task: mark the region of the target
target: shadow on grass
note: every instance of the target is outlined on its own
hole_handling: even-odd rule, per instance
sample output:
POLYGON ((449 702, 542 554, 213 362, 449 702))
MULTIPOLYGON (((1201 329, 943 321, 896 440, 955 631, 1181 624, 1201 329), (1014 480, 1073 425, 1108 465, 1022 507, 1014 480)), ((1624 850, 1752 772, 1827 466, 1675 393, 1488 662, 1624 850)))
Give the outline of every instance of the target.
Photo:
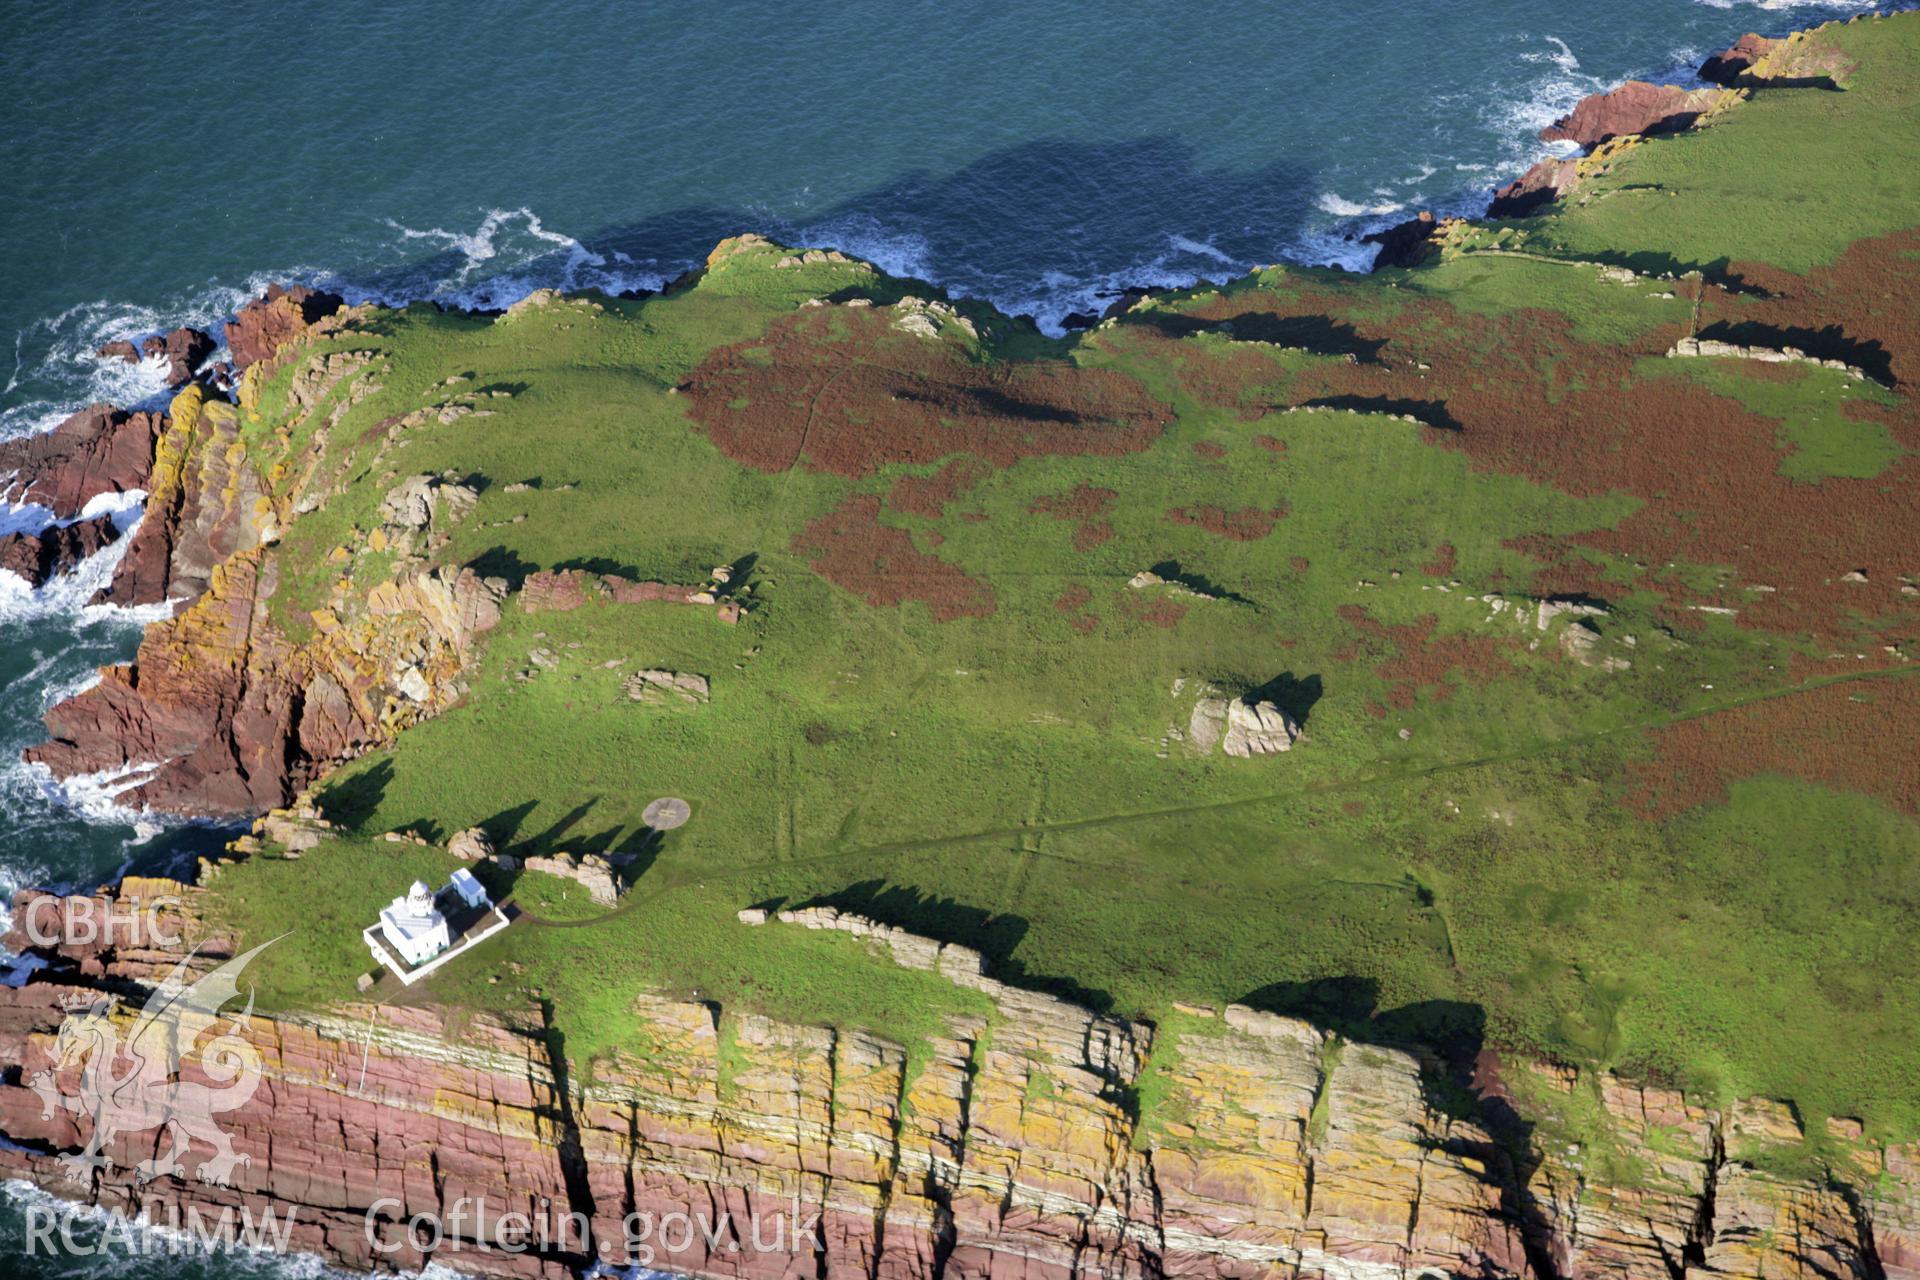
POLYGON ((382 802, 395 773, 391 759, 382 758, 370 765, 345 776, 338 775, 321 785, 314 798, 328 821, 339 827, 358 829, 367 823, 382 802))
POLYGON ((1238 1001, 1248 1007, 1305 1020, 1338 1033, 1347 1040, 1431 1054, 1449 1064, 1470 1065, 1484 1047, 1486 1019, 1481 1005, 1453 1000, 1424 1000, 1389 1010, 1379 1009, 1379 984, 1372 978, 1348 975, 1307 981, 1274 983, 1254 990, 1238 1001))
POLYGON ((1298 678, 1290 672, 1284 672, 1242 696, 1245 701, 1253 705, 1263 701, 1271 701, 1299 724, 1305 726, 1312 710, 1324 694, 1322 679, 1317 673, 1298 678))
MULTIPOLYGON (((480 823, 497 850, 521 859, 536 857, 599 855, 609 860, 621 882, 631 886, 653 866, 661 852, 666 834, 645 825, 618 824, 596 831, 583 829, 583 824, 600 800, 597 796, 580 804, 541 831, 523 837, 522 832, 538 801, 528 801, 500 812, 480 823)), ((509 886, 517 882, 517 873, 507 873, 504 883, 509 886)))
POLYGON ((1816 358, 1838 360, 1861 370, 1870 378, 1884 386, 1893 387, 1892 356, 1878 340, 1863 341, 1852 338, 1837 324, 1818 329, 1774 326, 1751 321, 1731 322, 1722 320, 1704 326, 1697 335, 1701 339, 1722 341, 1738 345, 1776 349, 1797 348, 1816 358))
POLYGON ((1223 587, 1203 575, 1184 570, 1178 561, 1168 560, 1151 565, 1149 571, 1166 581, 1175 582, 1204 596, 1243 605, 1251 606, 1254 602, 1244 596, 1223 587))
POLYGON ((1305 407, 1399 416, 1409 416, 1434 429, 1458 433, 1464 428, 1452 414, 1444 400, 1418 400, 1380 396, 1336 395, 1316 398, 1305 402, 1305 407))
POLYGON ((1030 929, 1028 920, 1019 914, 994 912, 945 898, 928 896, 916 888, 873 879, 799 903, 804 907, 829 906, 939 942, 971 948, 982 953, 988 975, 1009 985, 1048 993, 1103 1014, 1112 1012, 1113 1000, 1107 991, 1086 987, 1066 977, 1032 974, 1013 954, 1030 929))
POLYGON ((1376 363, 1386 341, 1364 338, 1351 324, 1323 315, 1280 316, 1269 312, 1248 312, 1222 320, 1209 320, 1175 312, 1151 310, 1125 313, 1121 323, 1150 325, 1175 338, 1213 331, 1237 339, 1305 350, 1312 354, 1326 356, 1350 356, 1361 363, 1376 363))
POLYGON ((482 578, 500 577, 506 580, 511 590, 519 590, 528 576, 537 571, 538 566, 524 560, 515 552, 502 545, 496 545, 469 562, 466 567, 470 568, 482 578))
POLYGON ((583 571, 591 574, 636 580, 643 576, 635 566, 603 556, 590 557, 577 557, 557 563, 552 567, 557 571, 583 571))

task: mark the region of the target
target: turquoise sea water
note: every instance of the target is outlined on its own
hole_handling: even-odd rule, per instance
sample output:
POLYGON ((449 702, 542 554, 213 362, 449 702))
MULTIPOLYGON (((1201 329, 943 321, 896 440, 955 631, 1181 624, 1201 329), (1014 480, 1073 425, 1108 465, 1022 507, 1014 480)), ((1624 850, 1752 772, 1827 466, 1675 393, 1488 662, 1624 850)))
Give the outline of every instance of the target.
MULTIPOLYGON (((1424 207, 1476 211, 1488 190, 1546 152, 1533 134, 1583 95, 1630 77, 1684 79, 1701 58, 1749 29, 1777 32, 1870 5, 1779 0, 1351 0, 1347 3, 932 2, 560 4, 535 9, 494 0, 338 1, 262 22, 258 5, 8 5, 0 23, 0 67, 12 99, 0 155, 0 437, 43 429, 95 398, 129 404, 161 393, 156 370, 95 361, 98 344, 187 322, 210 326, 271 279, 322 282, 354 296, 501 305, 536 286, 653 287, 693 263, 717 238, 745 230, 840 248, 1054 324, 1120 287, 1226 277, 1271 260, 1367 264, 1355 234, 1424 207)), ((49 702, 132 652, 142 618, 80 606, 111 565, 97 560, 79 581, 31 594, 0 573, 0 893, 31 882, 89 883, 129 865, 163 866, 218 841, 217 831, 140 825, 110 805, 111 781, 57 795, 16 762, 49 702)), ((101 1258, 26 1259, 17 1200, 0 1199, 0 1273, 39 1276, 112 1274, 101 1258)), ((117 1273, 170 1279, 239 1273, 238 1264, 123 1258, 117 1273)), ((0 508, 0 530, 35 520, 0 508)))

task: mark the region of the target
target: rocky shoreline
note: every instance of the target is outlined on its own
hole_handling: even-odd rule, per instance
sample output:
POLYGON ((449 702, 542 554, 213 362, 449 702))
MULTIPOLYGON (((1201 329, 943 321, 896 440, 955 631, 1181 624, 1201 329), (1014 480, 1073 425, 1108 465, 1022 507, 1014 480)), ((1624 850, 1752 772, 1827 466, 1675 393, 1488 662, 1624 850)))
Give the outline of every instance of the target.
MULTIPOLYGON (((1847 70, 1811 44, 1818 27, 1775 39, 1748 32, 1730 47, 1705 59, 1697 74, 1714 87, 1691 89, 1676 85, 1634 81, 1581 99, 1570 112, 1539 130, 1540 141, 1569 143, 1580 149, 1576 155, 1547 157, 1493 192, 1486 216, 1495 219, 1530 218, 1575 195, 1583 179, 1604 169, 1642 138, 1689 131, 1744 100, 1753 89, 1828 83, 1847 70)), ((1363 241, 1381 245, 1374 270, 1415 266, 1440 248, 1461 221, 1427 212, 1363 237, 1363 241)))
MULTIPOLYGON (((38 586, 109 544, 119 533, 109 518, 82 519, 88 503, 104 495, 146 492, 146 511, 112 579, 92 602, 128 606, 174 603, 175 616, 150 626, 133 663, 106 669, 101 683, 47 713, 49 740, 26 754, 60 780, 104 772, 129 780, 123 804, 188 815, 247 816, 287 803, 302 787, 458 699, 480 636, 496 624, 508 584, 467 571, 421 570, 352 617, 346 604, 318 620, 318 635, 297 645, 273 629, 263 607, 277 576, 268 548, 290 522, 327 500, 323 477, 305 476, 277 494, 241 440, 241 420, 266 379, 299 361, 291 398, 303 408, 333 397, 322 432, 378 385, 380 369, 352 351, 301 362, 308 338, 347 332, 367 311, 311 287, 277 285, 236 313, 223 334, 232 363, 202 368, 216 347, 206 334, 186 329, 101 351, 102 358, 164 357, 171 362, 170 383, 183 388, 164 415, 93 405, 44 435, 0 443, 1 497, 48 506, 57 526, 0 540, 0 564, 38 586)), ((1541 135, 1585 146, 1585 157, 1545 160, 1494 195, 1493 216, 1521 216, 1570 193, 1581 175, 1646 135, 1688 128, 1741 100, 1754 87, 1836 72, 1801 33, 1776 41, 1750 34, 1703 65, 1703 74, 1729 87, 1694 91, 1635 82, 1585 99, 1541 135)), ((413 479, 419 493, 395 506, 392 534, 434 540, 472 496, 431 476, 413 479)), ((1413 265, 1440 249, 1459 223, 1426 213, 1367 238, 1383 246, 1375 269, 1413 265)), ((455 389, 435 411, 444 416, 486 412, 455 389)), ((411 422, 404 417, 380 424, 391 440, 401 438, 411 422)), ((1131 289, 1114 310, 1137 306, 1151 292, 1131 289)), ((557 301, 543 292, 515 309, 557 301)))
MULTIPOLYGON (((742 1220, 796 1206, 820 1217, 818 1246, 760 1254, 722 1238, 656 1254, 650 1264, 697 1276, 1313 1275, 1355 1280, 1413 1277, 1920 1277, 1920 1145, 1877 1146, 1847 1119, 1822 1119, 1818 1144, 1841 1155, 1819 1173, 1788 1172, 1783 1156, 1810 1138, 1788 1106, 1754 1099, 1712 1110, 1668 1089, 1484 1055, 1467 1091, 1434 1062, 1245 1007, 1183 1009, 1177 1027, 1109 1017, 993 979, 978 953, 820 909, 766 919, 765 928, 832 929, 866 939, 882 962, 935 972, 990 1003, 992 1018, 954 1017, 925 1052, 871 1036, 741 1015, 723 1044, 722 1010, 701 1001, 649 996, 633 1009, 647 1054, 616 1057, 580 1079, 539 1007, 514 1020, 465 1019, 438 1009, 351 1005, 322 1014, 254 1016, 243 1031, 266 1065, 266 1084, 230 1123, 246 1163, 224 1187, 183 1175, 136 1181, 152 1135, 130 1134, 79 1184, 60 1159, 81 1144, 72 1116, 45 1112, 33 1076, 59 1070, 58 1040, 77 1003, 110 996, 132 1004, 173 959, 103 933, 50 946, 9 938, 55 964, 24 987, 0 989, 0 1171, 97 1206, 158 1212, 185 1204, 299 1210, 292 1247, 350 1267, 405 1270, 430 1260, 406 1238, 406 1219, 480 1197, 503 1213, 583 1215, 589 1236, 529 1250, 483 1230, 446 1240, 430 1258, 484 1276, 558 1276, 641 1259, 626 1241, 630 1216, 729 1212, 742 1220), (1599 1106, 1623 1147, 1605 1154, 1540 1140, 1520 1118, 1557 1097, 1599 1106), (1156 1096, 1155 1124, 1140 1121, 1145 1092, 1156 1096)), ((104 357, 165 359, 178 394, 165 414, 92 406, 47 434, 0 445, 6 498, 46 506, 57 524, 0 541, 0 564, 38 586, 116 540, 119 527, 89 505, 144 491, 147 511, 100 603, 174 606, 145 633, 137 658, 47 713, 49 740, 27 755, 61 779, 109 771, 134 778, 123 803, 195 815, 251 816, 286 806, 312 781, 457 701, 510 586, 472 569, 409 567, 366 599, 316 612, 311 636, 288 637, 268 620, 277 534, 326 495, 325 476, 269 484, 242 439, 249 397, 279 371, 322 433, 379 383, 380 364, 350 351, 310 357, 308 337, 349 334, 364 312, 315 290, 275 287, 227 325, 231 368, 204 369, 213 341, 186 329, 104 357)), ((1798 43, 1749 36, 1702 67, 1714 90, 1633 84, 1588 99, 1546 133, 1583 146, 1585 156, 1544 161, 1495 195, 1495 217, 1535 213, 1641 136, 1693 127, 1756 86, 1824 76, 1798 43)), ((699 605, 733 622, 741 607, 711 590, 570 570, 532 574, 519 589, 522 608, 567 611, 592 598, 699 605)), ((422 475, 395 486, 380 536, 428 546, 472 499, 454 482, 422 475)), ((135 898, 204 902, 209 888, 131 878, 60 913, 105 918, 135 898)), ((1426 214, 1380 234, 1380 267, 1414 265, 1444 244, 1450 222, 1426 214)), ((483 412, 472 395, 450 387, 435 415, 483 412)), ((209 967, 233 953, 232 940, 210 936, 195 962, 209 967)), ((15 900, 17 922, 43 894, 15 900)))
MULTIPOLYGON (((1714 1111, 1669 1090, 1481 1055, 1471 1119, 1433 1063, 1388 1046, 1346 1042, 1306 1023, 1242 1007, 1181 1009, 1178 1027, 1108 1017, 988 977, 980 955, 826 908, 748 914, 768 928, 834 930, 863 939, 884 962, 930 971, 987 999, 992 1015, 953 1016, 923 1052, 866 1034, 734 1016, 700 1000, 643 996, 633 1010, 643 1054, 621 1054, 580 1079, 534 1007, 522 1019, 459 1019, 433 1008, 354 1006, 305 1016, 252 1016, 242 1030, 263 1061, 263 1086, 224 1122, 245 1162, 225 1187, 178 1174, 140 1183, 131 1168, 153 1152, 151 1134, 115 1139, 108 1166, 72 1183, 60 1156, 79 1144, 72 1116, 46 1114, 32 1082, 43 1069, 71 1088, 72 1065, 56 1063, 59 1030, 73 1002, 136 992, 174 960, 113 933, 137 899, 196 902, 206 890, 164 881, 134 880, 39 916, 107 923, 51 950, 57 969, 21 989, 0 989, 0 1043, 11 1066, 0 1088, 0 1170, 71 1199, 158 1218, 190 1206, 292 1213, 291 1247, 355 1269, 408 1270, 433 1260, 475 1275, 561 1277, 593 1263, 640 1263, 693 1276, 1029 1277, 1294 1275, 1369 1280, 1435 1275, 1494 1277, 1920 1277, 1920 1146, 1877 1147, 1847 1121, 1827 1121, 1826 1142, 1842 1155, 1823 1177, 1779 1171, 1776 1157, 1805 1138, 1791 1108, 1754 1099, 1714 1111), (1528 1140, 1510 1119, 1533 1098, 1580 1096, 1603 1108, 1624 1147, 1610 1153, 1528 1140), (675 1214, 734 1224, 676 1249, 632 1235, 675 1214), (555 1220, 578 1213, 586 1231, 540 1244, 506 1215, 555 1220), (752 1248, 745 1224, 791 1219, 804 1245, 752 1248), (425 1254, 406 1235, 414 1214, 465 1225, 425 1254), (1142 1093, 1153 1094, 1155 1123, 1139 1121, 1142 1093)), ((213 968, 232 948, 204 937, 194 966, 213 968)), ((16 921, 35 909, 30 893, 14 903, 16 921)))

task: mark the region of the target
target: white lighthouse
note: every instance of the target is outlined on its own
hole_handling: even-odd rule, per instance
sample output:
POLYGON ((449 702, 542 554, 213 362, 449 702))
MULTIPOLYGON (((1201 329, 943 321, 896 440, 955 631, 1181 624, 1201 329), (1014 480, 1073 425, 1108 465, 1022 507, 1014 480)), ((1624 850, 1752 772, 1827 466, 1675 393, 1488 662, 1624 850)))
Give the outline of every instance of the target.
POLYGON ((396 898, 379 914, 382 935, 408 965, 420 965, 446 949, 451 942, 446 917, 436 906, 434 894, 424 881, 416 880, 405 895, 396 898))

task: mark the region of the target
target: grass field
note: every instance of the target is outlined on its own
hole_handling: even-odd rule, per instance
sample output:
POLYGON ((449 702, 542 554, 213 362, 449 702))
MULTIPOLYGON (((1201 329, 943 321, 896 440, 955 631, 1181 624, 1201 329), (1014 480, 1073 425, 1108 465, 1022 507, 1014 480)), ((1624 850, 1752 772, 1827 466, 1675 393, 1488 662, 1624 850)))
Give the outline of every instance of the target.
POLYGON ((1883 282, 1920 269, 1891 239, 1918 218, 1920 20, 1835 28, 1857 70, 1844 91, 1764 89, 1701 133, 1635 146, 1581 205, 1508 229, 1500 245, 1369 278, 1272 268, 1229 286, 1163 294, 1078 339, 1054 340, 977 307, 904 332, 887 304, 935 292, 847 262, 778 265, 786 250, 745 245, 661 298, 557 303, 494 319, 418 309, 379 315, 326 346, 374 353, 380 390, 348 409, 323 446, 288 402, 291 368, 260 388, 249 446, 338 478, 332 498, 286 531, 272 618, 290 636, 408 565, 367 545, 383 496, 407 474, 458 475, 481 496, 429 559, 511 578, 558 567, 691 584, 727 563, 751 609, 736 627, 697 607, 596 602, 563 614, 508 606, 457 707, 327 779, 319 803, 354 832, 289 862, 267 854, 222 870, 219 909, 250 938, 294 930, 262 963, 270 1001, 308 1005, 349 997, 366 960, 357 931, 414 874, 445 874, 448 855, 373 837, 403 827, 437 840, 479 824, 509 853, 604 852, 627 859, 628 897, 610 913, 551 876, 496 879, 533 918, 434 977, 430 998, 475 1006, 543 999, 581 1062, 626 1041, 633 995, 658 988, 914 1039, 962 992, 872 960, 851 940, 738 925, 749 904, 827 900, 985 952, 997 975, 1159 1019, 1176 999, 1232 1000, 1323 1019, 1352 1035, 1459 1051, 1486 1043, 1676 1081, 1713 1098, 1759 1093, 1905 1135, 1920 1133, 1920 955, 1911 947, 1920 841, 1909 755, 1855 745, 1920 732, 1913 654, 1920 428, 1907 382, 1662 354, 1701 320, 1750 306, 1713 280, 1604 280, 1586 259, 1658 269, 1772 263, 1767 322, 1849 316, 1835 337, 1910 361, 1910 320, 1833 265, 1867 253, 1883 282), (1305 728, 1291 753, 1251 760, 1191 756, 1178 734, 1203 688, 1274 699, 1305 728), (656 707, 628 698, 622 680, 643 666, 708 676, 710 704, 656 707), (1526 609, 1568 591, 1600 604, 1588 662, 1526 609), (457 375, 491 414, 422 422, 389 446, 379 424, 442 400, 457 375), (640 812, 663 794, 688 799, 693 821, 661 837, 640 812))

